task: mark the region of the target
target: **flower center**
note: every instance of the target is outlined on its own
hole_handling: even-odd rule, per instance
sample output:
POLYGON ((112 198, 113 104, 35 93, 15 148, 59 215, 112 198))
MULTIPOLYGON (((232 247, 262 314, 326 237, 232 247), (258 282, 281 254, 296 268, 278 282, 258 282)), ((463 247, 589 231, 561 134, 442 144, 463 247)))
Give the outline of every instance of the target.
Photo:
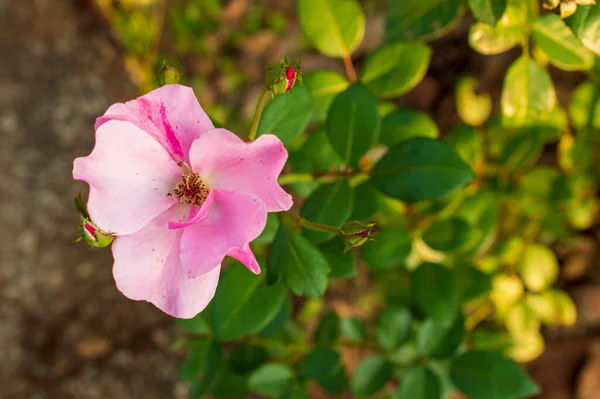
POLYGON ((184 171, 181 181, 176 186, 173 192, 174 197, 182 204, 193 204, 201 206, 205 201, 210 193, 210 189, 207 184, 203 182, 199 175, 189 171, 184 171))

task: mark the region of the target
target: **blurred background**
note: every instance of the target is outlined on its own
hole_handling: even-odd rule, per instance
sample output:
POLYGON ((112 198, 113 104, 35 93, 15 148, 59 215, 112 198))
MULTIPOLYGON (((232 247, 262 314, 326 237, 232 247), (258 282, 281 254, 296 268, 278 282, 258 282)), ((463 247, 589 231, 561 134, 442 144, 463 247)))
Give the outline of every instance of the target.
MULTIPOLYGON (((117 290, 111 276, 111 253, 76 244, 78 217, 71 202, 84 185, 71 180, 72 159, 89 153, 93 145, 93 122, 110 104, 134 98, 157 85, 164 62, 180 71, 182 83, 192 86, 211 118, 235 132, 245 134, 262 88, 265 69, 287 53, 292 60, 301 59, 305 71, 326 67, 344 73, 343 63, 310 51, 297 22, 295 0, 0 0, 0 398, 186 398, 188 388, 179 380, 178 369, 185 353, 177 346, 179 333, 173 320, 148 304, 126 300, 117 290)), ((600 399, 600 269, 598 265, 598 222, 576 237, 576 245, 560 253, 561 275, 558 286, 571 294, 579 311, 576 326, 545 330, 546 349, 542 356, 525 366, 543 389, 542 398, 600 399)), ((427 112, 437 123, 442 134, 460 121, 455 108, 454 86, 459 76, 468 74, 480 77, 480 90, 490 93, 497 109, 505 71, 520 52, 511 51, 495 56, 482 56, 469 48, 467 37, 471 17, 467 16, 444 38, 431 42, 433 58, 427 75, 416 88, 400 98, 396 104, 427 112)), ((353 58, 356 66, 382 40, 385 0, 363 0, 362 4, 367 16, 366 38, 353 58)), ((576 85, 584 79, 582 74, 551 70, 560 103, 566 106, 576 85)), ((350 312, 343 293, 348 287, 333 287, 329 306, 342 314, 350 312)), ((350 351, 342 355, 351 368, 361 355, 350 351)), ((362 284, 360 274, 353 285, 362 284)))

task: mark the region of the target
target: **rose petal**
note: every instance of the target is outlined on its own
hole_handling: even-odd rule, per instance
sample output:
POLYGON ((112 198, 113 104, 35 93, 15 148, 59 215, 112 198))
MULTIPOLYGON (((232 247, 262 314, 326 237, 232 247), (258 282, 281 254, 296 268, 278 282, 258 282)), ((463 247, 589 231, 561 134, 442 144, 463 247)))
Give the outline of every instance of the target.
POLYGON ((261 273, 260 267, 248 243, 241 248, 231 248, 227 254, 227 255, 236 259, 246 266, 252 272, 257 275, 261 273))
POLYGON ((205 220, 185 228, 181 243, 181 258, 184 271, 189 278, 193 278, 208 272, 217 264, 221 263, 224 257, 229 254, 239 260, 255 273, 259 272, 260 268, 248 245, 250 241, 258 237, 265 227, 267 214, 264 203, 252 195, 239 191, 213 189, 214 202, 205 220))
MULTIPOLYGON (((167 314, 179 318, 192 318, 204 309, 213 298, 219 279, 220 264, 216 263, 208 272, 191 279, 184 274, 180 259, 180 245, 184 229, 169 230, 168 223, 173 220, 185 220, 188 212, 187 207, 177 205, 164 212, 139 231, 133 234, 116 238, 112 246, 114 261, 113 274, 118 288, 124 295, 133 300, 144 300, 150 302, 167 314)), ((202 258, 202 253, 196 254, 198 258, 202 258)))
POLYGON ((195 140, 190 149, 190 160, 193 171, 201 176, 212 189, 223 189, 244 191, 257 197, 266 204, 267 211, 272 212, 287 210, 292 206, 292 198, 278 184, 277 179, 287 160, 287 152, 282 143, 275 135, 264 135, 252 142, 246 143, 234 134, 224 129, 214 129, 205 132, 202 136, 195 140))
POLYGON ((172 221, 168 224, 169 229, 177 229, 186 227, 199 222, 205 219, 208 215, 208 213, 214 201, 214 195, 212 190, 201 207, 195 206, 192 207, 188 220, 184 222, 180 222, 172 221))
POLYGON ((91 154, 86 157, 78 158, 74 161, 73 178, 85 181, 90 185, 88 209, 92 221, 103 230, 118 235, 133 233, 178 201, 167 194, 173 189, 181 177, 181 170, 160 144, 130 122, 110 121, 101 126, 96 133, 96 144, 91 154))
POLYGON ((200 106, 192 89, 181 85, 174 84, 163 86, 137 99, 124 103, 117 103, 111 106, 102 117, 96 119, 96 129, 110 120, 119 120, 131 122, 149 134, 165 148, 176 162, 182 161, 189 162, 188 154, 191 144, 201 133, 214 127, 208 116, 200 106))

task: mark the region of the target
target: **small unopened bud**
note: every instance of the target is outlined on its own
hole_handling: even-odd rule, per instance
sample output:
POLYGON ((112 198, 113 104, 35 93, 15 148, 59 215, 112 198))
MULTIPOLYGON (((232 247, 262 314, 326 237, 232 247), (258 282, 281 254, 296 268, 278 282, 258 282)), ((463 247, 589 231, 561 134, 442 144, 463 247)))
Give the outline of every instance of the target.
POLYGON ((375 223, 366 223, 354 220, 350 220, 345 222, 341 228, 341 237, 346 245, 344 252, 357 248, 363 245, 367 242, 373 240, 378 233, 375 229, 375 223))
POLYGON ((585 6, 590 5, 594 5, 596 4, 596 0, 575 0, 578 5, 585 6))
POLYGON ((169 84, 174 84, 179 83, 180 79, 180 74, 178 70, 171 66, 165 63, 163 63, 162 67, 158 70, 157 77, 158 84, 161 86, 169 84))
POLYGON ((103 248, 111 244, 114 239, 114 236, 101 230, 101 229, 90 220, 87 209, 87 205, 83 199, 82 194, 80 193, 75 199, 75 206, 80 215, 81 222, 79 227, 82 232, 80 236, 74 241, 76 242, 85 241, 89 246, 103 248))
POLYGON ((295 86, 296 82, 302 83, 302 73, 300 70, 300 62, 296 63, 290 64, 286 55, 280 64, 271 65, 265 76, 265 86, 271 93, 273 97, 277 95, 287 93, 295 86))
POLYGON ((96 225, 86 218, 82 218, 80 226, 82 233, 75 242, 85 241, 89 246, 94 247, 102 248, 106 247, 112 243, 114 239, 114 236, 101 230, 96 225))

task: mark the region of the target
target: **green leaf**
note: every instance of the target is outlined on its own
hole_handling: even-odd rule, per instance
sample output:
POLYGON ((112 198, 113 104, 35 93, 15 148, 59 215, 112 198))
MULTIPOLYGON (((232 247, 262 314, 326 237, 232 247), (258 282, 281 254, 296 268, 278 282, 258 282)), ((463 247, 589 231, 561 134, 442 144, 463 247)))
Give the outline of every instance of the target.
POLYGON ((306 160, 310 161, 311 167, 307 172, 329 172, 332 168, 341 166, 344 162, 333 148, 329 140, 326 130, 322 128, 308 136, 300 151, 300 155, 306 160))
POLYGON ((354 198, 354 204, 352 214, 349 219, 352 220, 359 220, 366 221, 372 219, 378 211, 379 207, 379 194, 368 181, 367 181, 353 188, 354 198))
POLYGON ((456 212, 455 216, 466 221, 472 226, 476 226, 483 231, 485 235, 495 233, 499 219, 500 207, 499 200, 496 194, 489 190, 484 189, 476 193, 465 198, 460 207, 456 212))
POLYGON ((248 374, 241 375, 236 373, 230 369, 226 368, 221 379, 220 379, 218 384, 211 389, 211 397, 227 397, 231 398, 248 397, 250 394, 248 387, 248 374))
POLYGON ((341 357, 339 353, 327 347, 317 345, 309 352, 306 355, 300 364, 299 368, 299 372, 301 376, 307 379, 317 379, 325 374, 327 374, 336 369, 341 367, 341 357))
POLYGON ((433 358, 445 358, 450 356, 455 352, 462 342, 465 336, 464 315, 459 311, 455 316, 452 324, 442 324, 436 320, 431 318, 425 320, 418 330, 416 339, 419 352, 424 355, 433 358))
POLYGON ((266 273, 267 279, 267 283, 270 285, 277 283, 280 279, 283 272, 283 265, 281 261, 287 254, 287 238, 284 229, 280 225, 273 240, 271 250, 269 253, 267 260, 267 269, 266 273))
MULTIPOLYGON (((347 180, 343 179, 334 183, 321 185, 306 201, 303 206, 301 214, 303 218, 311 222, 328 225, 339 228, 350 217, 352 210, 354 197, 347 180)), ((334 233, 330 233, 304 229, 304 236, 310 241, 314 243, 321 243, 334 237, 334 233)))
POLYGON ((553 83, 547 71, 530 58, 525 56, 521 56, 509 68, 505 78, 501 100, 504 122, 511 125, 523 125, 530 124, 550 112, 554 109, 557 101, 553 83))
POLYGON ((471 126, 462 124, 454 128, 445 139, 445 142, 449 144, 466 163, 472 167, 474 167, 478 162, 482 160, 484 154, 483 143, 483 135, 479 133, 471 126))
POLYGON ((492 110, 492 106, 491 97, 487 94, 477 94, 476 92, 478 85, 477 80, 471 77, 466 77, 461 79, 457 85, 456 94, 456 100, 457 108, 460 118, 466 123, 473 126, 482 126, 489 117, 492 110))
POLYGON ((574 127, 578 129, 591 128, 600 129, 600 91, 597 86, 588 81, 582 83, 574 90, 570 105, 569 106, 569 115, 574 127))
POLYGON ((314 336, 314 340, 317 345, 324 345, 322 346, 334 345, 339 339, 341 335, 341 321, 338 315, 333 311, 329 311, 322 317, 315 331, 314 336))
POLYGON ((441 385, 437 376, 428 368, 422 366, 418 366, 410 371, 402 380, 401 383, 400 388, 394 392, 391 399, 440 399, 442 396, 441 389, 441 385))
MULTIPOLYGON (((476 23, 471 26, 469 34, 469 43, 473 49, 483 54, 491 55, 501 53, 510 49, 516 45, 522 42, 526 35, 527 15, 527 3, 521 0, 508 0, 506 9, 496 26, 492 26, 486 23, 476 23)), ((478 0, 469 0, 473 2, 478 0)))
POLYGON ((293 371, 285 365, 276 363, 270 363, 264 365, 257 369, 250 375, 248 383, 251 391, 258 394, 271 398, 279 398, 288 390, 293 378, 293 371))
POLYGON ((450 367, 450 378, 455 387, 471 399, 512 399, 528 397, 538 393, 539 389, 527 374, 516 363, 493 352, 486 352, 475 351, 464 353, 454 360, 450 367))
POLYGON ((469 166, 445 143, 428 138, 415 138, 400 143, 391 149, 373 168, 371 182, 378 190, 387 195, 403 201, 412 202, 436 199, 452 192, 471 180, 474 176, 469 166))
POLYGON ((509 333, 505 329, 489 328, 477 328, 472 334, 470 338, 470 349, 485 351, 503 353, 513 345, 513 341, 509 333))
POLYGON ((314 113, 313 117, 316 122, 322 123, 326 120, 328 111, 333 100, 337 94, 347 89, 350 84, 346 78, 336 72, 328 70, 317 70, 309 73, 303 80, 303 84, 309 91, 313 98, 314 106, 314 113))
POLYGON ((461 293, 461 298, 465 301, 477 298, 485 294, 489 294, 492 289, 491 276, 483 272, 471 265, 465 264, 467 265, 462 264, 455 266, 455 271, 460 289, 461 293))
POLYGON ((325 257, 331 267, 331 271, 329 275, 329 279, 354 277, 356 274, 356 269, 353 251, 349 251, 344 253, 345 245, 341 239, 334 239, 320 246, 319 249, 325 257))
POLYGON ((303 132, 310 121, 313 113, 313 103, 311 95, 305 87, 297 87, 289 92, 278 96, 267 104, 262 115, 258 129, 258 136, 265 134, 273 134, 280 138, 283 143, 287 145, 291 143, 303 132))
POLYGON ((290 394, 285 396, 285 399, 310 399, 310 397, 306 391, 306 388, 301 386, 295 386, 290 394))
POLYGON ((179 374, 181 379, 187 382, 195 382, 202 371, 207 359, 208 352, 212 341, 205 339, 199 339, 191 342, 187 348, 187 356, 185 361, 180 365, 179 374))
POLYGON ((287 294, 284 301, 277 314, 273 319, 259 334, 262 337, 269 337, 274 335, 282 329, 286 323, 290 320, 291 308, 291 302, 287 294))
POLYGON ((360 80, 376 95, 383 98, 391 98, 399 96, 405 93, 414 87, 422 80, 426 73, 430 62, 432 51, 428 46, 419 42, 398 42, 396 43, 388 44, 381 47, 370 54, 365 61, 360 76, 360 80))
POLYGON ((298 15, 302 29, 310 42, 323 54, 332 57, 343 57, 348 56, 356 49, 363 39, 365 28, 365 17, 359 3, 355 0, 298 0, 298 15))
POLYGON ((534 132, 529 132, 516 137, 509 141, 500 157, 500 164, 505 168, 510 171, 525 169, 529 167, 540 157, 544 143, 539 135, 534 132))
POLYGON ((453 321, 459 306, 460 292, 454 275, 452 271, 442 266, 433 264, 422 264, 414 273, 414 282, 413 293, 420 308, 428 315, 443 325, 450 325, 453 321))
POLYGON ((568 135, 563 136, 559 145, 558 163, 566 173, 586 174, 592 171, 595 166, 595 145, 593 135, 586 134, 586 130, 578 133, 575 137, 568 135))
MULTIPOLYGON (((308 174, 312 175, 317 169, 317 167, 312 160, 308 158, 303 150, 295 152, 290 152, 287 163, 291 169, 291 173, 296 174, 308 174)), ((314 181, 307 181, 305 182, 299 182, 290 184, 289 187, 301 197, 308 197, 312 192, 318 188, 319 183, 314 181)), ((313 135, 309 135, 310 138, 313 135)))
POLYGON ((377 107, 377 101, 369 91, 362 84, 355 84, 336 96, 330 108, 326 124, 328 136, 334 149, 347 164, 357 165, 359 160, 370 148, 376 142, 380 126, 380 120, 377 107))
POLYGON ((533 25, 532 37, 535 43, 548 57, 552 64, 561 69, 568 71, 588 70, 593 66, 595 57, 593 52, 586 48, 573 32, 559 16, 554 14, 546 14, 537 20, 533 25))
POLYGON ((212 325, 216 336, 223 341, 235 340, 260 331, 274 319, 281 307, 286 295, 285 287, 280 283, 272 285, 267 284, 265 273, 256 276, 240 265, 236 265, 222 275, 212 305, 212 325))
POLYGON ((341 320, 341 329, 342 335, 352 342, 360 342, 364 341, 366 333, 366 325, 362 320, 355 317, 349 317, 341 320))
POLYGON ((473 14, 475 18, 481 22, 491 25, 495 25, 500 19, 504 13, 507 7, 507 0, 468 0, 469 5, 473 14))
POLYGON ((402 141, 417 137, 424 137, 437 138, 439 134, 438 126, 435 123, 427 114, 408 109, 400 109, 385 116, 382 122, 380 137, 380 142, 390 147, 394 146, 402 141))
POLYGON ((600 53, 600 3, 595 5, 587 6, 578 6, 575 14, 566 20, 582 43, 596 54, 600 53))
POLYGON ((208 322, 204 313, 200 313, 192 319, 176 319, 176 324, 182 329, 188 332, 198 335, 206 335, 211 332, 210 327, 208 322))
POLYGON ((434 250, 445 252, 460 251, 469 245, 472 241, 473 235, 473 231, 467 222, 460 219, 452 218, 437 221, 433 223, 423 232, 422 237, 425 243, 434 250))
POLYGON ((261 245, 266 245, 270 244, 273 240, 276 233, 279 227, 279 221, 277 215, 274 213, 268 213, 267 218, 267 222, 265 228, 261 234, 251 243, 261 245))
POLYGON ((195 398, 201 397, 204 393, 209 392, 219 383, 223 375, 226 365, 225 356, 222 347, 218 342, 204 340, 202 341, 195 341, 188 347, 188 357, 185 363, 181 365, 180 374, 183 380, 193 383, 190 392, 190 397, 195 398))
POLYGON ((409 339, 412 329, 412 317, 411 313, 408 309, 397 307, 389 307, 381 314, 377 323, 375 334, 376 340, 381 347, 388 350, 395 349, 399 347, 409 339))
POLYGON ((300 376, 306 379, 313 379, 319 382, 328 392, 340 394, 345 391, 346 379, 343 363, 340 354, 329 348, 321 346, 317 346, 306 355, 300 364, 299 369, 300 376))
POLYGON ((274 240, 268 260, 268 266, 275 265, 279 268, 286 284, 294 294, 299 296, 316 297, 322 297, 327 287, 330 267, 327 261, 317 248, 301 235, 292 229, 281 227, 274 240))
POLYGON ((268 358, 268 354, 263 346, 249 344, 247 343, 241 343, 234 348, 230 356, 229 363, 231 370, 239 374, 243 374, 251 371, 257 368, 262 364, 266 362, 268 358))
POLYGON ((424 38, 433 38, 438 36, 450 26, 454 21, 458 19, 464 0, 405 0, 401 1, 389 1, 385 24, 386 34, 389 41, 408 40, 412 40, 424 38))
POLYGON ((403 265, 412 248, 412 238, 410 232, 404 229, 385 229, 377 236, 374 241, 365 246, 361 252, 361 257, 373 270, 388 270, 403 265))
POLYGON ((378 355, 373 355, 365 358, 358 364, 353 375, 352 376, 350 385, 353 393, 359 397, 371 397, 383 388, 392 377, 393 371, 392 365, 385 359, 378 355))

